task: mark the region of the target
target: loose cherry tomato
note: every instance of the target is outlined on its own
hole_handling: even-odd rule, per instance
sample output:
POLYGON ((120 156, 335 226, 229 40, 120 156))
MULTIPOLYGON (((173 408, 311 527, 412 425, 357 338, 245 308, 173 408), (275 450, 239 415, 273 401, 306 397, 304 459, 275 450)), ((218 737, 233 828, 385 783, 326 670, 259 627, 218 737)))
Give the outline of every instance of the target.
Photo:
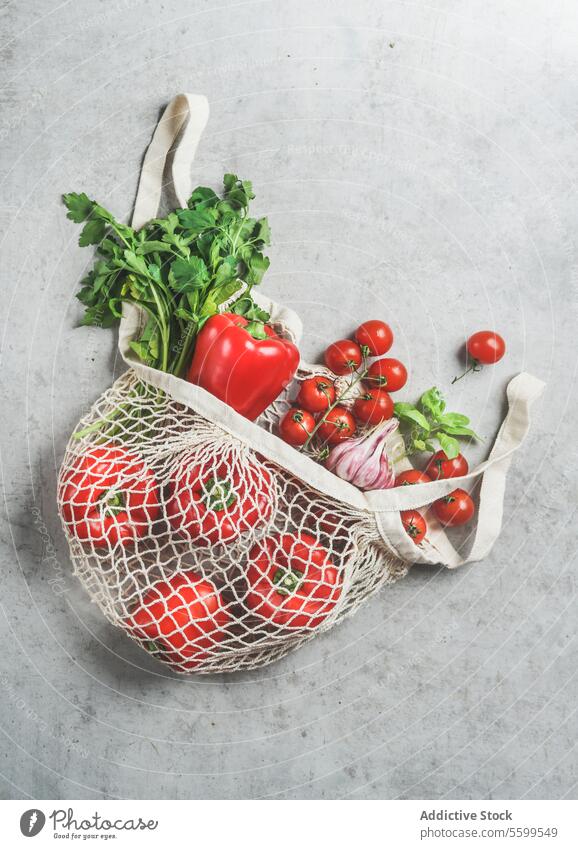
POLYGON ((404 486, 432 482, 430 477, 426 474, 416 469, 412 469, 401 472, 395 479, 395 486, 404 486))
POLYGON ((292 408, 281 419, 279 425, 279 429, 282 439, 291 445, 299 446, 304 444, 315 427, 315 420, 311 413, 306 410, 299 408, 292 408))
POLYGON ((372 389, 367 391, 356 399, 353 408, 354 414, 358 420, 365 424, 375 425, 392 417, 394 408, 393 401, 387 392, 379 389, 372 389))
POLYGON ((369 385, 385 389, 389 392, 399 391, 407 382, 407 371, 404 365, 398 360, 394 358, 383 358, 372 363, 364 380, 369 385))
POLYGON ((505 341, 499 334, 489 331, 481 331, 472 335, 467 342, 467 350, 471 358, 477 362, 486 365, 494 364, 503 358, 506 348, 505 341))
POLYGON ((356 425, 353 417, 349 411, 343 407, 337 406, 327 414, 325 421, 320 425, 317 432, 321 440, 331 446, 339 442, 352 436, 356 430, 356 425))
POLYGON ((313 413, 324 412, 335 401, 335 390, 333 382, 322 376, 316 376, 305 379, 302 383, 296 401, 301 407, 313 413))
POLYGON ((379 356, 386 353, 391 347, 393 343, 393 333, 390 327, 385 322, 377 320, 370 320, 361 324, 354 333, 354 337, 361 347, 366 347, 372 356, 379 356))
POLYGON ((401 511, 401 519, 403 526, 407 533, 416 545, 419 545, 425 536, 427 529, 427 525, 425 520, 419 512, 414 510, 401 511))
POLYGON ((426 467, 425 472, 432 480, 444 479, 463 476, 468 473, 469 467, 466 459, 460 454, 450 460, 442 449, 434 453, 430 459, 426 467))
POLYGON ((340 340, 331 344, 326 350, 324 355, 325 363, 329 369, 338 375, 344 375, 357 370, 361 364, 362 360, 362 353, 360 347, 354 342, 350 340, 340 340))
POLYGON ((470 521, 475 511, 475 505, 470 495, 464 489, 456 489, 446 496, 434 502, 433 507, 434 513, 442 524, 451 527, 462 525, 470 521))

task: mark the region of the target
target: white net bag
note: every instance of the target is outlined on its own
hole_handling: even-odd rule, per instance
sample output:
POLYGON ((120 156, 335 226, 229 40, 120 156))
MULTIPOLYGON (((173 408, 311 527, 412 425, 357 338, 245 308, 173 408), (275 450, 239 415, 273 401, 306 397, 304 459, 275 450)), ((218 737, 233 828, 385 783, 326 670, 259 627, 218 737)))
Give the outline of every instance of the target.
MULTIPOLYGON (((209 673, 249 669, 270 663, 341 621, 381 587, 404 576, 412 562, 441 563, 451 568, 464 563, 427 507, 436 499, 481 477, 477 534, 468 560, 480 559, 489 551, 500 530, 505 479, 511 456, 528 431, 530 405, 543 389, 541 382, 526 374, 518 375, 508 386, 509 411, 487 462, 462 478, 363 493, 276 436, 276 423, 296 390, 294 385, 254 423, 196 385, 143 365, 131 352, 129 341, 138 337, 142 317, 136 308, 124 306, 119 348, 129 368, 80 421, 68 445, 59 476, 58 491, 59 509, 76 573, 107 619, 159 660, 178 672, 209 673), (426 507, 428 538, 417 548, 403 529, 399 511, 426 507)), ((204 98, 181 94, 169 104, 145 157, 133 223, 137 227, 156 214, 166 153, 182 130, 173 161, 173 181, 179 201, 187 196, 190 164, 209 112, 204 98)), ((260 299, 278 333, 298 343, 302 327, 296 313, 260 299)), ((323 370, 302 364, 296 381, 323 370)))

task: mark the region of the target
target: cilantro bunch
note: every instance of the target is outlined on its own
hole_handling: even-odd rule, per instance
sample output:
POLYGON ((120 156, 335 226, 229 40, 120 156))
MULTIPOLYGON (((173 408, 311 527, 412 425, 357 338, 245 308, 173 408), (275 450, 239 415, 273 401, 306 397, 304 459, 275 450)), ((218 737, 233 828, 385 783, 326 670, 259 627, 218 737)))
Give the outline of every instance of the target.
POLYGON ((207 320, 226 304, 252 321, 266 321, 270 316, 255 305, 250 294, 252 287, 259 284, 269 265, 269 260, 261 251, 271 242, 267 218, 255 219, 248 215, 249 203, 254 197, 251 182, 226 173, 222 198, 209 188, 199 187, 194 190, 184 209, 178 209, 163 218, 153 219, 138 231, 117 221, 111 213, 84 194, 69 193, 63 196, 68 218, 84 225, 79 240, 79 246, 97 245, 98 258, 93 268, 82 281, 78 297, 85 307, 82 324, 109 327, 120 319, 123 302, 135 304, 144 310, 148 320, 140 337, 130 344, 140 359, 148 365, 178 375, 182 374, 191 357, 196 335, 207 320))
POLYGON ((460 446, 457 438, 480 439, 468 426, 471 420, 463 414, 451 412, 445 412, 446 404, 438 388, 434 386, 422 395, 416 407, 410 403, 400 402, 394 404, 394 415, 398 418, 403 436, 407 455, 423 451, 436 451, 435 439, 450 460, 454 458, 460 453, 460 446))

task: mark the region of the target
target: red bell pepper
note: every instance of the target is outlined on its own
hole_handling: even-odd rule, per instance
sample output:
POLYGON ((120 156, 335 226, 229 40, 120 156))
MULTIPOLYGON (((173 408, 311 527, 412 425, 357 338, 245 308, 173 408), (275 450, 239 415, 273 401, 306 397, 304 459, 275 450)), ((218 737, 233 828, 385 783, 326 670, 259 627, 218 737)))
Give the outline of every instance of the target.
POLYGON ((153 642, 149 649, 167 661, 179 664, 186 663, 187 669, 199 664, 226 635, 226 626, 231 620, 223 598, 212 582, 191 571, 174 574, 165 580, 156 581, 144 594, 141 601, 125 621, 126 626, 136 637, 153 642))
POLYGON ((252 464, 224 460, 216 465, 211 460, 200 463, 190 460, 179 467, 173 477, 170 487, 171 496, 166 511, 171 525, 178 535, 192 540, 198 545, 203 546, 230 542, 259 523, 266 522, 272 514, 273 504, 271 497, 272 476, 266 468, 252 464))
POLYGON ((224 313, 210 317, 198 335, 191 365, 187 377, 189 381, 202 387, 232 407, 248 419, 255 420, 279 395, 284 388, 291 382, 299 364, 299 351, 294 344, 279 337, 270 326, 229 313, 224 313))
POLYGON ((341 594, 341 579, 327 552, 314 537, 306 533, 297 534, 278 534, 267 537, 254 545, 249 554, 249 565, 246 575, 249 588, 246 599, 247 606, 253 613, 277 626, 288 629, 317 628, 333 610, 341 594))
POLYGON ((148 533, 160 510, 158 487, 153 473, 139 457, 121 446, 109 445, 91 447, 78 461, 62 482, 60 496, 64 521, 70 533, 83 543, 90 543, 96 548, 106 548, 118 544, 125 546, 148 533))

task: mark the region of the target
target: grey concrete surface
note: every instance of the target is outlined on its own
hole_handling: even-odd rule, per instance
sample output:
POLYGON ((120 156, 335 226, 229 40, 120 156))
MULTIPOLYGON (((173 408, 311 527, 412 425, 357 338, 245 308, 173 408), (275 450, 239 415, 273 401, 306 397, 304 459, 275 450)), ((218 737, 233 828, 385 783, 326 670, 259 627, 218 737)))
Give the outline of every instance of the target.
POLYGON ((572 0, 393 2, 374 0, 194 2, 26 0, 0 8, 1 43, 2 405, 2 563, 0 681, 0 796, 7 798, 461 798, 574 797, 576 792, 576 388, 578 13, 572 0), (390 321, 396 333, 396 352, 412 369, 407 399, 435 383, 448 393, 453 408, 468 411, 486 441, 468 456, 476 461, 486 454, 503 412, 505 383, 523 368, 548 381, 527 443, 511 467, 503 533, 488 559, 452 572, 414 568, 405 580, 377 595, 348 623, 266 670, 201 680, 173 678, 107 624, 73 577, 55 507, 55 478, 66 441, 78 418, 121 369, 112 332, 76 328, 81 311, 73 296, 90 255, 76 246, 77 228, 65 219, 61 192, 83 189, 123 217, 130 214, 142 155, 162 106, 178 91, 204 92, 211 102, 211 119, 194 167, 194 181, 216 186, 223 172, 234 170, 255 183, 257 211, 270 217, 274 240, 265 289, 303 314, 306 356, 318 356, 327 340, 349 333, 353 322, 376 314, 390 321), (450 386, 465 335, 492 326, 507 336, 508 354, 502 364, 450 386))

